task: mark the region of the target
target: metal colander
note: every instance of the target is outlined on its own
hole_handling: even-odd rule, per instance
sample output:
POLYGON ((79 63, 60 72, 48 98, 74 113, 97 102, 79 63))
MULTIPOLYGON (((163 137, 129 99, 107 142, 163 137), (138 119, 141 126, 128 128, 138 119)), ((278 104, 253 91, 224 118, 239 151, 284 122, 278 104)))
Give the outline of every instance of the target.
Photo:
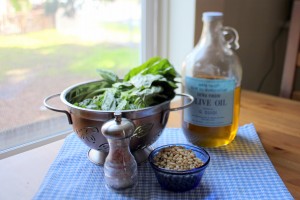
MULTIPOLYGON (((72 124, 73 128, 80 140, 86 144, 90 149, 88 153, 88 157, 94 164, 102 165, 109 150, 108 142, 101 132, 101 127, 108 121, 114 118, 114 111, 106 111, 87 109, 79 107, 73 105, 75 96, 81 95, 80 92, 84 92, 87 87, 101 86, 104 83, 100 81, 91 81, 87 82, 81 83, 72 86, 66 89, 60 94, 51 95, 44 100, 44 106, 53 111, 65 113, 67 115, 69 123, 72 124), (67 110, 58 109, 48 104, 48 100, 60 96, 61 101, 67 106, 67 110)), ((191 105, 194 101, 193 97, 187 94, 175 94, 178 96, 184 96, 186 104, 182 106, 174 108, 170 108, 170 101, 166 101, 160 104, 142 109, 128 110, 122 110, 122 117, 132 121, 135 127, 135 130, 130 142, 130 149, 133 155, 135 156, 137 163, 141 163, 145 161, 152 149, 150 145, 154 143, 158 139, 166 125, 170 112, 183 109, 191 105)))

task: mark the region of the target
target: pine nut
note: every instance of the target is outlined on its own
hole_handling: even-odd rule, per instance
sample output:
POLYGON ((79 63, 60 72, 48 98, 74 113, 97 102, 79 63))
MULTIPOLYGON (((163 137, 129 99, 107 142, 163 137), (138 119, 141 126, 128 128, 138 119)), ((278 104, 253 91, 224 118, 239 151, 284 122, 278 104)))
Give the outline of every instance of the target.
POLYGON ((158 166, 158 167, 175 170, 189 170, 195 168, 197 168, 203 165, 203 162, 198 158, 196 156, 193 151, 180 146, 171 146, 161 150, 154 158, 154 164, 158 166))

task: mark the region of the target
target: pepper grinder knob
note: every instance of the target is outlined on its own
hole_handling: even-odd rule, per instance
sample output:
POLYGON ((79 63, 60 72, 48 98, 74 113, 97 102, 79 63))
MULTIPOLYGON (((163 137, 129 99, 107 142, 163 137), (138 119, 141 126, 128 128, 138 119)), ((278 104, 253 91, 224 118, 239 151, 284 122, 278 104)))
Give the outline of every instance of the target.
POLYGON ((132 136, 135 129, 134 125, 129 119, 123 118, 121 112, 115 112, 114 115, 115 119, 110 120, 102 126, 101 131, 104 136, 107 140, 109 144, 109 153, 105 160, 104 167, 104 174, 106 185, 109 189, 120 190, 126 189, 135 186, 137 183, 137 164, 133 155, 131 154, 129 145, 131 136, 132 136))

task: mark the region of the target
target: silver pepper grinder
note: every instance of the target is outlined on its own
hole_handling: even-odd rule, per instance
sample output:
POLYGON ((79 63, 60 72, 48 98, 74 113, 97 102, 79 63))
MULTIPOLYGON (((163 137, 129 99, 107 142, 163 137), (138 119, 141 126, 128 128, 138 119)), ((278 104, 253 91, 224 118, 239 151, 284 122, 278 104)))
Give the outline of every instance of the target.
POLYGON ((137 183, 137 164, 133 155, 131 154, 129 145, 130 143, 130 139, 133 134, 135 127, 133 123, 127 119, 122 117, 120 112, 114 112, 115 119, 109 121, 104 124, 101 129, 102 133, 106 138, 109 144, 109 153, 105 160, 104 167, 104 171, 106 186, 110 189, 117 190, 121 190, 129 188, 135 186, 137 183))

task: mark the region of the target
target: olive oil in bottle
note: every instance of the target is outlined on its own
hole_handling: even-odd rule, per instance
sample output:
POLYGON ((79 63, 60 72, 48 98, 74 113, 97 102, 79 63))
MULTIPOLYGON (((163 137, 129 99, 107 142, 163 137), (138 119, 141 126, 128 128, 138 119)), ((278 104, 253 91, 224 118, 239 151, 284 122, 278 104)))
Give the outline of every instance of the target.
POLYGON ((235 29, 228 27, 222 25, 223 14, 219 12, 205 12, 202 17, 203 23, 203 29, 199 42, 185 60, 183 64, 182 78, 183 92, 190 94, 195 98, 193 105, 185 109, 183 113, 182 125, 183 131, 187 139, 192 143, 199 146, 210 147, 222 146, 230 143, 235 138, 238 128, 242 69, 238 58, 232 49, 238 49, 238 35, 235 29), (226 41, 225 35, 230 38, 226 41))

